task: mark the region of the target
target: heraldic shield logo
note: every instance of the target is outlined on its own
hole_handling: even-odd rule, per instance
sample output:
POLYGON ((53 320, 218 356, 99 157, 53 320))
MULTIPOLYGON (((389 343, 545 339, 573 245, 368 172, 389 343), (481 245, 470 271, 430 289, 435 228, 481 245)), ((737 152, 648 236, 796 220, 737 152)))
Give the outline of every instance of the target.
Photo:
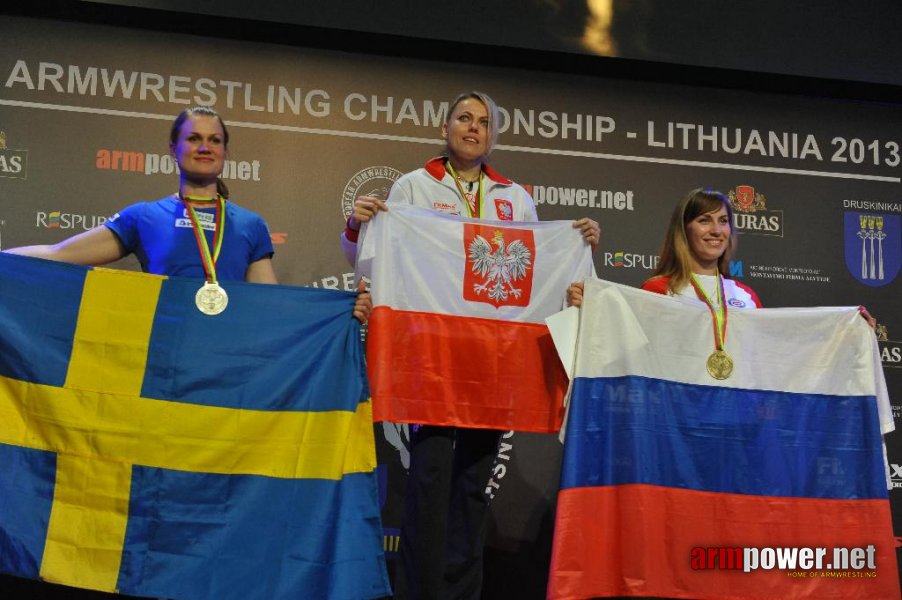
POLYGON ((892 282, 898 274, 902 263, 902 228, 900 224, 902 218, 898 215, 846 212, 844 216, 844 238, 846 266, 853 276, 862 284, 874 287, 884 286, 892 282))
POLYGON ((502 306, 526 306, 530 303, 535 255, 535 244, 533 231, 465 223, 463 240, 466 262, 463 284, 463 298, 468 301, 489 303, 498 308, 502 306))
POLYGON ((755 212, 759 210, 765 210, 765 200, 763 194, 757 194, 754 186, 748 185, 737 185, 735 189, 730 191, 729 196, 730 202, 734 209, 743 212, 755 212))

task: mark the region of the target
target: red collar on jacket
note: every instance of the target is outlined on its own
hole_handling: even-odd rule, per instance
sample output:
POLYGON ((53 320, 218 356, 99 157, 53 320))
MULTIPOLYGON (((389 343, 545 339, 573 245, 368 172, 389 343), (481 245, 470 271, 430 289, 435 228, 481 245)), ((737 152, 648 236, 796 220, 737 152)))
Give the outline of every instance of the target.
MULTIPOLYGON (((435 179, 439 181, 443 179, 446 172, 445 164, 448 158, 440 156, 432 159, 425 164, 425 170, 435 179)), ((512 185, 513 181, 506 178, 501 175, 489 166, 483 163, 482 170, 494 182, 504 185, 512 185)))

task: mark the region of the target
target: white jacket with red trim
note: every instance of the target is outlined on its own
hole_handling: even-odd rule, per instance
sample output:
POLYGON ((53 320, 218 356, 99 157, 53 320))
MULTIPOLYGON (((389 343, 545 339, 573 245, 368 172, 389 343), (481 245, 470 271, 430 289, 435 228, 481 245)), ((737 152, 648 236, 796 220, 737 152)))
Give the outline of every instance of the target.
MULTIPOLYGON (((446 170, 444 156, 428 161, 424 167, 408 173, 399 178, 391 188, 387 203, 403 203, 451 214, 468 216, 468 210, 454 179, 446 170)), ((502 176, 489 166, 483 165, 484 200, 479 217, 487 220, 510 221, 529 221, 534 222, 538 220, 533 199, 523 187, 502 176)), ((343 253, 353 265, 356 254, 356 232, 346 228, 341 237, 343 253)))
MULTIPOLYGON (((761 308, 761 303, 756 293, 748 286, 732 279, 723 278, 724 290, 726 301, 730 308, 761 308)), ((665 295, 671 295, 668 289, 669 277, 660 276, 649 279, 640 288, 644 290, 665 295)), ((712 298, 717 297, 717 277, 709 275, 695 275, 712 298)), ((674 294, 702 302, 691 285, 686 286, 674 294)))

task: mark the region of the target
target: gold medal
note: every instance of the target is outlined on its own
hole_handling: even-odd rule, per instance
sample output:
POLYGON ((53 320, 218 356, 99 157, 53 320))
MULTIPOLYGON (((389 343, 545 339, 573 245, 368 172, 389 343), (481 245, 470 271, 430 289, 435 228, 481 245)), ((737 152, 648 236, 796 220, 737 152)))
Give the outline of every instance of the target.
POLYGON ((716 350, 709 355, 706 363, 706 367, 709 374, 714 378, 720 380, 725 380, 731 375, 733 368, 733 362, 730 356, 723 350, 716 350))
POLYGON ((228 304, 228 296, 226 292, 222 287, 215 283, 206 282, 196 293, 195 300, 197 308, 203 313, 209 315, 217 315, 223 312, 228 304))
POLYGON ((717 273, 717 294, 715 300, 711 299, 703 286, 694 273, 690 273, 690 281, 698 296, 708 307, 712 315, 712 322, 714 335, 715 349, 707 358, 706 367, 709 375, 718 380, 725 380, 731 375, 734 365, 732 359, 724 350, 724 344, 727 325, 727 306, 722 275, 717 273))

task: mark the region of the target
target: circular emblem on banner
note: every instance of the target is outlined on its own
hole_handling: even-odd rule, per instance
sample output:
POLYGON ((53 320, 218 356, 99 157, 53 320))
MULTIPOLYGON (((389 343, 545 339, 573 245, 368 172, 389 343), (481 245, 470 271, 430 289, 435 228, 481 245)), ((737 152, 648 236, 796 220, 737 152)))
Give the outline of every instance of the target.
POLYGON ((349 179, 342 193, 342 210, 345 220, 349 217, 353 210, 354 202, 358 196, 366 195, 386 199, 393 184, 402 174, 400 170, 387 166, 372 166, 360 170, 349 179))

